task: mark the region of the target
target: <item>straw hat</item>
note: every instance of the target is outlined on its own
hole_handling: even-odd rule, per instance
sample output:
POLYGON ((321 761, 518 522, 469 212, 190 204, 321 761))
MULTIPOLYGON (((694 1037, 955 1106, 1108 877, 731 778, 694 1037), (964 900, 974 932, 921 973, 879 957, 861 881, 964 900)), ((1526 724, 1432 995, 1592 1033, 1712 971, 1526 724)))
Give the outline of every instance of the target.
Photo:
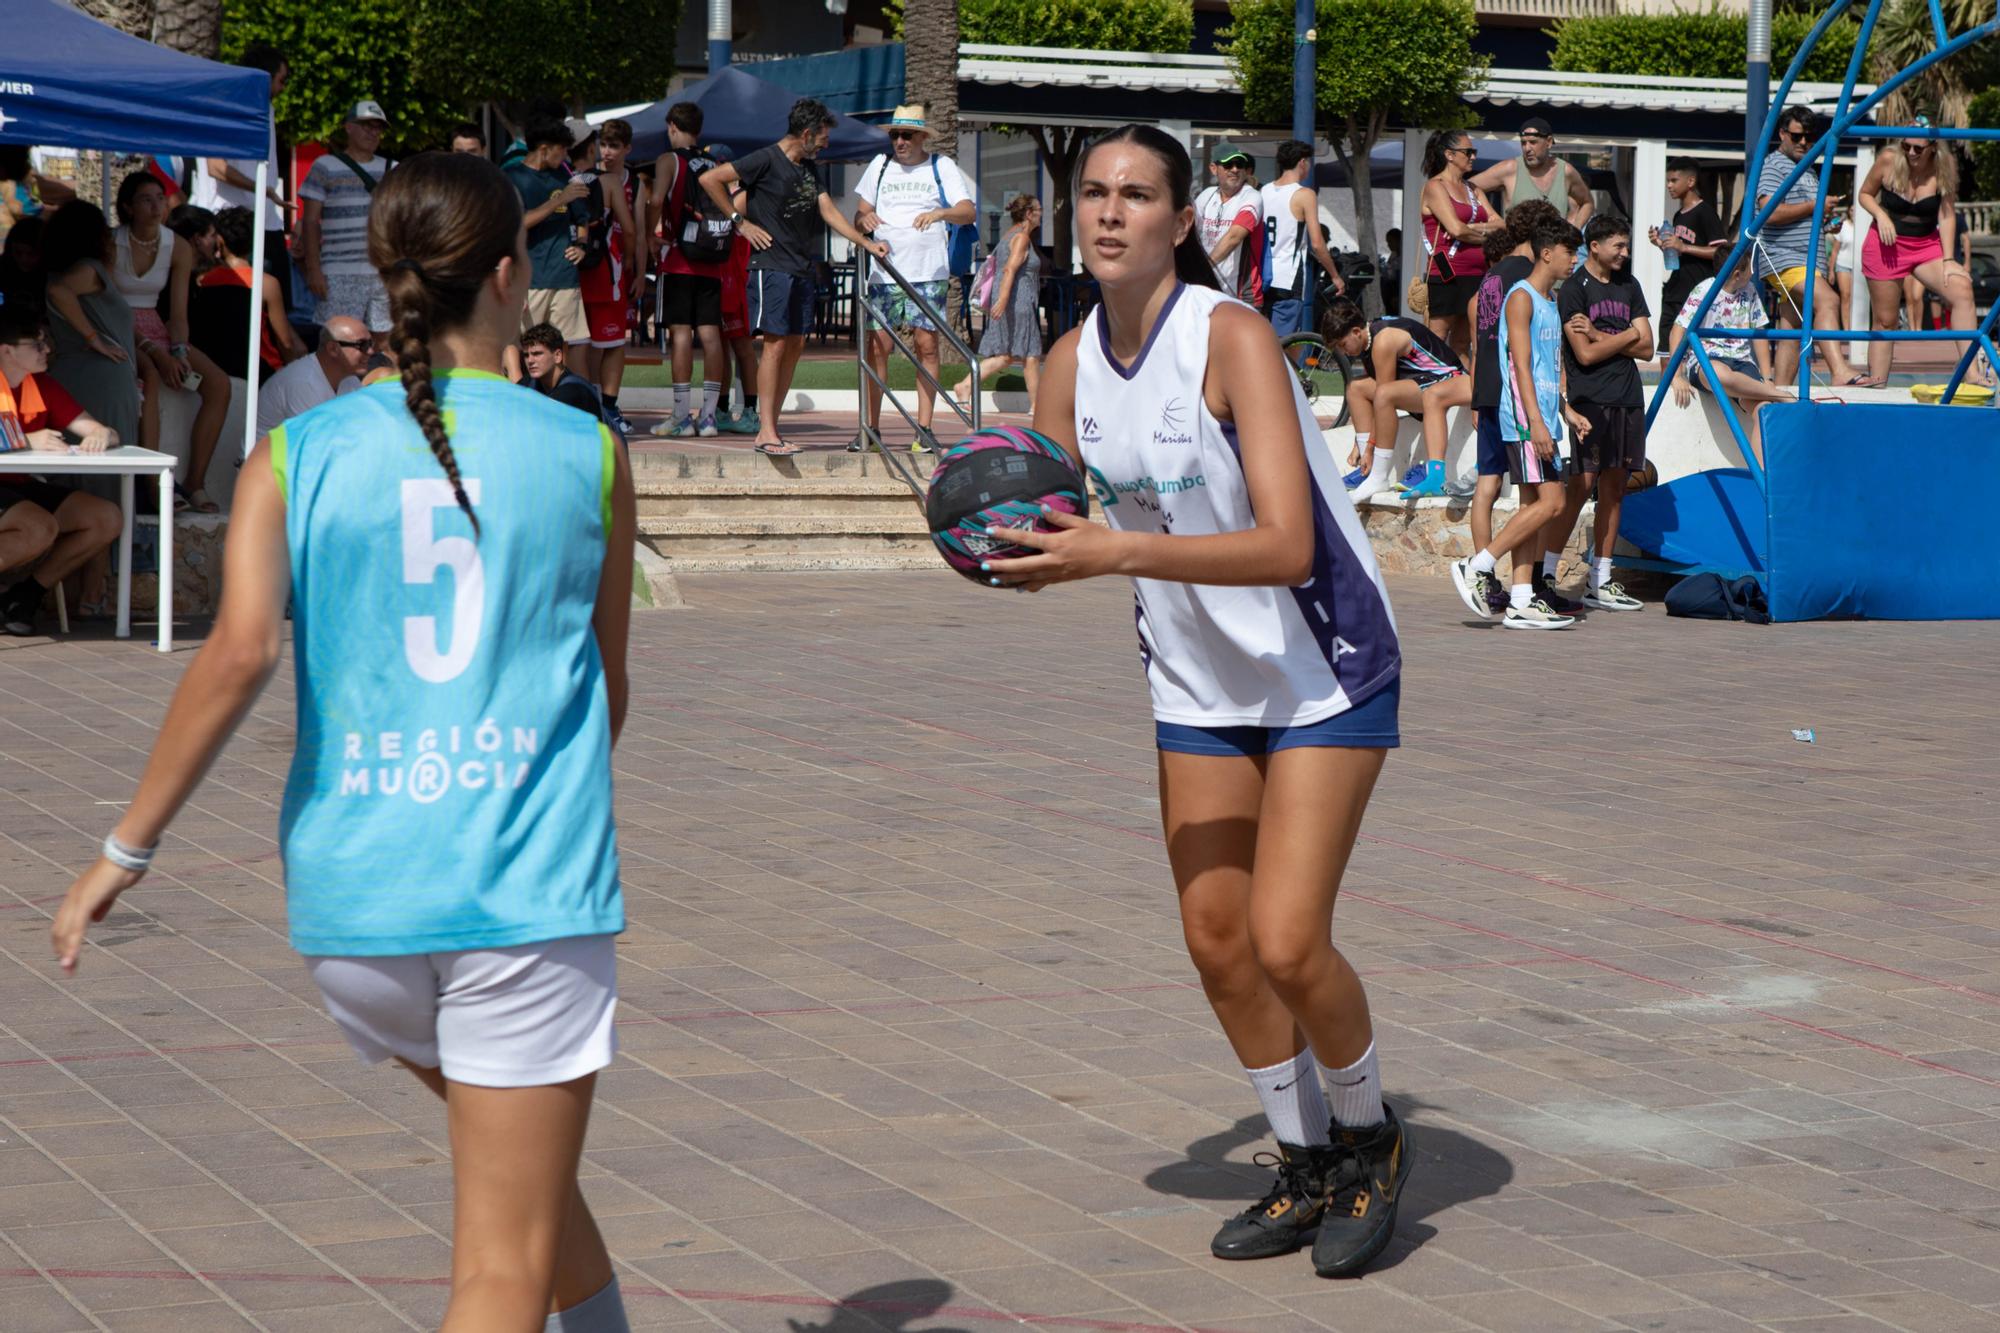
POLYGON ((930 132, 925 122, 926 107, 920 103, 896 107, 886 129, 912 129, 928 136, 930 132))

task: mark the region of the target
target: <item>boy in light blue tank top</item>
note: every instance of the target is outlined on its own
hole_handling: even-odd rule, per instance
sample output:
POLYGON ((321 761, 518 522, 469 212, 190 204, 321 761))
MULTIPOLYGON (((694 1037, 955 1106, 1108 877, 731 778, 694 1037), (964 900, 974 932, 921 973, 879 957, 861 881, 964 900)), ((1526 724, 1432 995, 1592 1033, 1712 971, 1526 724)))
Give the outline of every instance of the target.
POLYGON ((636 518, 625 458, 600 422, 495 374, 517 334, 530 279, 519 195, 492 164, 468 154, 424 153, 390 173, 372 198, 368 252, 390 299, 400 377, 305 412, 273 433, 247 459, 236 491, 220 610, 209 638, 182 681, 139 790, 94 863, 71 887, 51 935, 63 967, 75 969, 87 927, 146 872, 163 833, 278 665, 287 599, 293 600, 298 734, 279 826, 292 937, 342 1034, 365 1061, 397 1060, 449 1104, 456 1246, 483 1259, 455 1265, 446 1329, 560 1329, 567 1333, 629 1333, 616 1279, 575 1177, 597 1073, 614 1058, 616 999, 614 936, 623 926, 609 763, 628 700, 625 664, 636 518))
POLYGON ((1531 576, 1539 564, 1544 531, 1561 516, 1565 490, 1557 448, 1566 420, 1574 436, 1588 430, 1588 423, 1566 405, 1561 320, 1552 295, 1555 284, 1570 273, 1583 238, 1574 226, 1557 217, 1536 223, 1529 235, 1535 268, 1505 294, 1499 329, 1501 364, 1498 425, 1520 495, 1518 509, 1485 549, 1452 564, 1453 583, 1467 607, 1484 620, 1492 616, 1489 594, 1497 591, 1496 565, 1500 556, 1512 554, 1506 628, 1569 629, 1576 620, 1557 612, 1535 594, 1531 576))

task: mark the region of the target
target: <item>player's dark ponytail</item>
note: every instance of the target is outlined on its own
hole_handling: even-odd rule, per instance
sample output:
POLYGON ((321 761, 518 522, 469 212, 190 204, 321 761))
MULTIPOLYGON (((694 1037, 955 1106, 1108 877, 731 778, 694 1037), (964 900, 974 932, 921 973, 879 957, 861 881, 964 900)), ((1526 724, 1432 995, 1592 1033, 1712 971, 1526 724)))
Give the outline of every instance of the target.
MULTIPOLYGON (((1078 197, 1084 167, 1092 153, 1102 146, 1118 143, 1133 143, 1150 151, 1163 163, 1172 207, 1177 211, 1189 207, 1193 198, 1193 166, 1186 150, 1178 141, 1155 126, 1128 123, 1093 140, 1078 157, 1072 184, 1072 198, 1078 197)), ((1201 244, 1198 227, 1190 227, 1188 234, 1176 245, 1174 256, 1176 277, 1184 283, 1220 290, 1221 284, 1206 250, 1201 244)))
POLYGON ((373 196, 369 226, 369 258, 382 277, 391 308, 393 349, 398 359, 407 407, 451 485, 458 504, 479 534, 480 524, 461 479, 432 376, 431 339, 438 334, 463 325, 471 318, 481 288, 503 259, 514 256, 523 216, 519 195, 498 168, 477 155, 428 152, 407 161, 388 174, 373 196))

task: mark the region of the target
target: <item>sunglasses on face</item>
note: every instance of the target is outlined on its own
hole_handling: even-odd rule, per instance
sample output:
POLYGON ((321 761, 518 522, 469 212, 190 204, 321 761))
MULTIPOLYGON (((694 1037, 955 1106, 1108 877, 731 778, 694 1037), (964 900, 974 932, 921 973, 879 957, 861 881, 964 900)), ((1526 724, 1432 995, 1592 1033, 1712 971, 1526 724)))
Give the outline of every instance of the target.
POLYGON ((1460 145, 1446 150, 1449 153, 1463 153, 1469 158, 1477 157, 1475 150, 1468 145, 1460 145))
POLYGON ((893 141, 915 140, 919 135, 915 131, 900 130, 889 132, 889 137, 893 141))
POLYGON ((1806 140, 1808 136, 1804 131, 1780 130, 1780 138, 1785 141, 1802 142, 1806 140))
POLYGON ((1920 154, 1928 150, 1932 146, 1927 142, 1923 143, 1909 144, 1903 144, 1903 151, 1907 154, 1920 154))
POLYGON ((334 345, 351 350, 359 351, 368 349, 372 344, 371 340, 367 338, 356 340, 348 340, 332 338, 334 345))

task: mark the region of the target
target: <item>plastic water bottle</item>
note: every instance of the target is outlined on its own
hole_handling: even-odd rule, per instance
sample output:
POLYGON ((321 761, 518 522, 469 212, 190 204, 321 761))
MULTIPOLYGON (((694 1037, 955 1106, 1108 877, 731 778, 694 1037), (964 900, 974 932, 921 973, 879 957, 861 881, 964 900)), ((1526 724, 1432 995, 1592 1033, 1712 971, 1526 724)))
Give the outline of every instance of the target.
MULTIPOLYGON (((1681 257, 1678 250, 1670 249, 1663 249, 1663 264, 1666 271, 1671 272, 1677 271, 1681 263, 1681 257)), ((1670 218, 1659 229, 1662 236, 1674 235, 1675 230, 1675 222, 1670 218)))

